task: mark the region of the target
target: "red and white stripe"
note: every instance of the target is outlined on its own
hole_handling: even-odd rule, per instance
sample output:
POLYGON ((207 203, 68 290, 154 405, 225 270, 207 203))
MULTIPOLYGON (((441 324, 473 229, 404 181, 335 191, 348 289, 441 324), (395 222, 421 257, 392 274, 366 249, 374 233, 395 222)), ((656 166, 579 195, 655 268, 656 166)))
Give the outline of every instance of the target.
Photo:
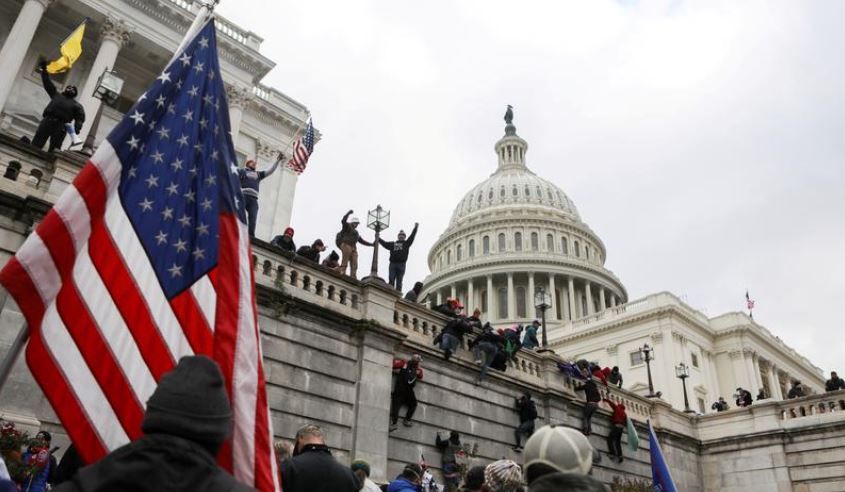
POLYGON ((32 332, 26 355, 29 368, 85 460, 90 462, 141 435, 140 427, 147 401, 159 380, 182 356, 202 353, 211 355, 219 364, 226 379, 234 413, 234 433, 218 457, 222 465, 233 472, 238 479, 263 491, 280 489, 273 447, 256 310, 250 245, 246 228, 232 213, 220 216, 220 253, 217 267, 180 295, 168 301, 157 280, 153 268, 121 204, 117 190, 122 164, 106 140, 42 221, 0 273, 0 282, 16 300, 32 332))

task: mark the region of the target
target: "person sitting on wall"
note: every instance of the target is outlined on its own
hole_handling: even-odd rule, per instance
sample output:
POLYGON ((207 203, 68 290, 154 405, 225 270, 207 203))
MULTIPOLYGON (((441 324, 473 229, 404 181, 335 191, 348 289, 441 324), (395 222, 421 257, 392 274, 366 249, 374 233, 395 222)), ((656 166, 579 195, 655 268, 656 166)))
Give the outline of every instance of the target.
POLYGON ((736 388, 736 406, 739 408, 751 406, 753 402, 752 396, 750 392, 740 387, 736 388))
POLYGON ((55 149, 60 148, 67 132, 65 125, 72 122, 76 133, 79 133, 85 120, 85 113, 83 107, 76 99, 78 91, 75 85, 67 85, 60 94, 51 80, 47 71, 47 61, 42 57, 39 62, 42 83, 45 90, 51 99, 42 114, 42 119, 31 142, 33 146, 42 149, 49 137, 50 143, 48 149, 51 153, 55 149))
POLYGON ((339 268, 339 261, 340 257, 337 252, 333 250, 328 256, 321 264, 322 266, 336 270, 339 268))
POLYGON ((799 398, 805 396, 805 390, 800 380, 796 380, 792 382, 792 386, 787 395, 787 399, 799 398))
POLYGON ((414 391, 415 383, 423 378, 423 370, 420 366, 422 357, 418 354, 414 354, 411 358, 406 361, 401 359, 394 359, 393 364, 393 371, 396 376, 393 391, 391 395, 390 420, 389 432, 395 431, 398 427, 398 415, 401 407, 406 405, 407 409, 403 423, 407 428, 413 425, 411 420, 418 404, 414 391))
POLYGON ((620 371, 618 366, 614 366, 610 372, 607 376, 607 380, 609 384, 615 385, 621 388, 623 383, 623 379, 620 371))
POLYGON ((319 257, 321 252, 325 251, 326 247, 321 239, 316 239, 310 246, 306 245, 302 246, 296 250, 296 254, 316 263, 319 263, 319 257))
POLYGON ((411 290, 405 294, 404 299, 413 302, 420 302, 419 297, 421 293, 424 286, 423 282, 416 282, 411 290))
POLYGON ((764 388, 760 388, 760 389, 756 398, 757 401, 759 401, 767 399, 768 397, 766 393, 764 388))
POLYGON ((826 392, 836 391, 838 390, 845 389, 845 380, 839 378, 836 372, 833 370, 830 374, 831 378, 825 382, 825 388, 826 392))
POLYGON ((534 350, 540 345, 539 341, 537 337, 537 333, 540 326, 539 320, 534 320, 531 325, 530 325, 525 329, 525 333, 522 342, 522 347, 528 350, 534 350))
POLYGON ((256 161, 251 159, 246 161, 244 168, 239 168, 238 171, 242 193, 245 201, 244 205, 247 213, 249 237, 254 237, 258 214, 259 205, 258 204, 260 181, 274 173, 285 156, 280 150, 275 162, 269 170, 256 171, 256 161))
POLYGON ((720 396, 716 402, 715 402, 711 405, 711 409, 716 411, 719 412, 725 411, 729 409, 729 405, 728 404, 724 399, 724 398, 720 396))
POLYGON ((284 231, 282 235, 276 235, 271 241, 270 245, 280 249, 287 252, 294 253, 296 250, 296 246, 293 240, 294 233, 294 229, 288 226, 284 231))

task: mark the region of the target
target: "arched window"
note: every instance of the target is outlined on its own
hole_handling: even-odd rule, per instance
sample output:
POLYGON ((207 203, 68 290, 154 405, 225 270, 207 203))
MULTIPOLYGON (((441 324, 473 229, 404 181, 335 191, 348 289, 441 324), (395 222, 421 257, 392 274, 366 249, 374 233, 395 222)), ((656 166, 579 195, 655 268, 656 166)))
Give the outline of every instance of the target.
POLYGON ((514 185, 512 189, 512 194, 514 197, 518 196, 518 190, 516 186, 514 185))
POLYGON ((17 161, 10 161, 6 169, 3 177, 12 181, 16 181, 21 169, 21 164, 17 161))
POLYGON ((539 249, 539 242, 538 233, 536 232, 532 232, 531 235, 531 247, 532 251, 538 251, 539 249))
POLYGON ((517 312, 516 314, 518 318, 526 318, 526 299, 525 295, 526 293, 524 287, 516 287, 516 308, 517 312))
POLYGON ((491 187, 488 193, 488 200, 492 201, 494 194, 494 193, 491 187))
POLYGON ((468 245, 468 254, 470 258, 474 257, 475 255, 475 243, 474 239, 470 239, 468 245))
POLYGON ((481 294, 481 311, 484 313, 488 313, 487 296, 487 292, 486 290, 482 290, 480 294, 481 294))
POLYGON ((447 257, 446 255, 447 261, 447 265, 450 265, 451 263, 451 250, 448 250, 447 253, 447 257))
POLYGON ((526 197, 530 197, 531 196, 530 189, 526 184, 524 191, 526 197))
POLYGON ((490 237, 488 236, 484 236, 483 239, 483 254, 486 254, 485 255, 490 253, 490 237))
POLYGON ((504 186, 503 185, 500 189, 500 198, 504 199, 506 196, 506 191, 504 186))
POLYGON ((547 191, 548 199, 553 202, 554 200, 553 194, 552 193, 550 189, 547 189, 547 191))
POLYGON ((550 252, 554 252, 555 248, 554 247, 554 238, 552 234, 548 234, 547 237, 547 250, 550 252))
POLYGON ((576 257, 580 257, 579 241, 578 243, 577 239, 575 242, 574 240, 574 249, 575 255, 576 257))
POLYGON ((456 260, 457 262, 461 261, 462 257, 462 246, 463 245, 459 244, 456 249, 456 260))
POLYGON ((502 252, 506 251, 506 237, 504 233, 500 233, 498 236, 498 252, 502 252))
POLYGON ((522 236, 520 232, 516 232, 514 236, 514 247, 515 251, 522 251, 522 236))
POLYGON ((477 201, 478 201, 479 205, 482 202, 483 194, 484 193, 479 192, 477 201))
POLYGON ((500 288, 498 291, 498 317, 501 319, 506 319, 508 315, 508 294, 506 288, 500 288))
POLYGON ((562 252, 565 256, 569 254, 568 249, 568 242, 566 237, 561 237, 562 252))
POLYGON ((585 256, 588 261, 590 258, 590 247, 585 245, 585 256))
POLYGON ((583 317, 587 316, 588 313, 587 308, 587 303, 586 296, 582 296, 581 299, 581 316, 583 317))

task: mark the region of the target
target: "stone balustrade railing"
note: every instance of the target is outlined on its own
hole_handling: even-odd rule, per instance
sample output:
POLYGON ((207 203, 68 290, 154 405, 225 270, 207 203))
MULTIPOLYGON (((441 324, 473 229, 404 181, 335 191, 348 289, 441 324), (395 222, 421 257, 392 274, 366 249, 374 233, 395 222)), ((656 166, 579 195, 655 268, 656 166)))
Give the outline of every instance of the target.
POLYGON ((825 393, 779 402, 780 413, 783 420, 797 419, 831 413, 840 412, 845 419, 845 390, 838 391, 825 393))
MULTIPOLYGON (((253 240, 253 259, 256 284, 279 290, 291 296, 320 306, 355 319, 370 320, 398 329, 407 335, 407 343, 425 351, 440 352, 432 344, 433 340, 443 329, 449 321, 448 317, 421 304, 407 301, 389 288, 379 287, 355 280, 296 256, 281 251, 260 240, 253 240), (381 310, 371 309, 369 297, 371 288, 387 294, 379 298, 388 300, 388 309, 381 310)), ((557 369, 558 356, 550 352, 541 353, 524 350, 517 354, 516 360, 509 360, 506 372, 502 374, 495 371, 489 372, 522 383, 534 388, 554 389, 576 399, 583 397, 574 391, 574 382, 557 369)), ((611 401, 624 404, 630 417, 642 422, 652 417, 653 402, 640 396, 614 386, 601 387, 611 401)), ((453 358, 459 363, 468 367, 476 366, 467 345, 473 334, 464 338, 462 349, 453 358)))
MULTIPOLYGON (((224 18, 217 16, 215 18, 217 30, 228 37, 239 43, 254 49, 257 51, 260 47, 262 39, 258 37, 254 34, 237 26, 224 18)), ((193 15, 198 11, 201 6, 197 0, 166 0, 193 15)))

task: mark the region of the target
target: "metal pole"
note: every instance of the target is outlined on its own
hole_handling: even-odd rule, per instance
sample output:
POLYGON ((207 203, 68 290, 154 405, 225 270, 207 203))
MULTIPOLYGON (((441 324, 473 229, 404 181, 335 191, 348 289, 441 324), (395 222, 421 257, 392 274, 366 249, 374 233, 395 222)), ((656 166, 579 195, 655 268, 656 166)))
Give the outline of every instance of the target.
POLYGON ((202 27, 211 16, 215 7, 221 0, 210 0, 206 2, 202 1, 197 1, 201 5, 200 9, 188 30, 177 48, 174 52, 173 56, 169 62, 165 66, 165 67, 178 57, 186 45, 202 27))
MULTIPOLYGON (((81 151, 84 155, 92 156, 94 153, 95 140, 105 103, 102 98, 98 98, 101 102, 96 113, 81 151)), ((106 71, 110 70, 107 66, 106 71)))
POLYGON ((687 393, 687 389, 685 383, 686 377, 682 377, 683 390, 684 396, 685 409, 684 412, 687 413, 693 413, 693 411, 690 407, 687 393))
POLYGON ((5 385, 13 367, 17 360, 20 354, 26 346, 29 336, 29 329, 27 324, 25 321, 21 327, 18 334, 4 357, 0 363, 0 393, 5 385))
POLYGON ((646 353, 646 359, 648 379, 649 389, 649 393, 646 397, 654 397, 656 396, 654 392, 653 387, 652 375, 650 369, 650 362, 651 360, 650 355, 650 351, 646 353))
POLYGON ((374 249, 372 260, 371 270, 370 277, 373 279, 377 278, 379 244, 380 234, 380 223, 376 222, 375 229, 375 237, 373 245, 374 249))
POLYGON ((541 309, 542 329, 543 327, 542 336, 542 345, 545 350, 548 346, 546 320, 545 316, 546 308, 544 303, 541 309))

